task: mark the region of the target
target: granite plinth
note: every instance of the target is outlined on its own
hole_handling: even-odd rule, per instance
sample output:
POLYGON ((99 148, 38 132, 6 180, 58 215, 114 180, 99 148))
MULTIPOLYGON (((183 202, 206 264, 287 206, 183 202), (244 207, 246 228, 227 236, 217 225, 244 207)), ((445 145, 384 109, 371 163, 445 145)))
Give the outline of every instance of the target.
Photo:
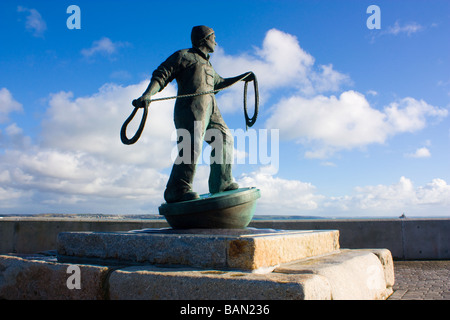
POLYGON ((250 229, 188 229, 184 230, 164 229, 147 229, 125 232, 63 232, 58 235, 58 260, 69 262, 92 262, 108 264, 114 263, 123 264, 150 264, 166 266, 185 266, 205 268, 250 270, 256 272, 270 271, 280 264, 310 257, 318 256, 334 252, 339 249, 339 230, 320 230, 310 231, 290 230, 250 229))
MULTIPOLYGON (((102 266, 56 262, 56 259, 37 255, 20 256, 0 255, 0 299, 42 299, 53 300, 57 299, 72 300, 84 299, 149 300, 274 300, 278 299, 289 300, 350 299, 354 300, 371 299, 385 299, 391 294, 394 281, 392 254, 387 249, 377 249, 349 250, 343 249, 338 252, 282 264, 269 273, 263 274, 234 270, 221 270, 179 267, 164 267, 152 265, 126 266, 102 266), (75 265, 80 269, 79 290, 71 288, 67 285, 73 275, 67 273, 68 268, 75 265)), ((179 315, 179 309, 175 312, 179 315)))

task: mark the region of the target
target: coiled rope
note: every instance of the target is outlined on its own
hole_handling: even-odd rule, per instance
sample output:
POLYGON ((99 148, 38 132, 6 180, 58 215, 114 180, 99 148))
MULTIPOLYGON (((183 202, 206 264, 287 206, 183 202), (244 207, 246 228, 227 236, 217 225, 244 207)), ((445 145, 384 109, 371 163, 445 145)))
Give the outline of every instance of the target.
MULTIPOLYGON (((122 126, 120 134, 122 143, 128 145, 134 144, 140 137, 144 129, 148 113, 148 107, 151 102, 161 101, 173 99, 182 98, 194 97, 203 95, 216 93, 230 87, 236 83, 243 80, 252 74, 252 72, 248 72, 236 81, 225 87, 220 89, 207 91, 205 92, 175 96, 146 100, 148 103, 144 108, 142 118, 139 126, 134 136, 130 139, 127 138, 126 133, 127 128, 128 124, 132 121, 137 112, 141 108, 136 106, 133 100, 134 109, 130 115, 126 120, 122 126)), ((253 126, 256 121, 258 115, 259 107, 259 94, 258 83, 255 75, 253 80, 255 95, 255 110, 254 115, 250 118, 247 111, 247 88, 250 81, 246 81, 244 87, 244 112, 246 124, 246 129, 253 126)))

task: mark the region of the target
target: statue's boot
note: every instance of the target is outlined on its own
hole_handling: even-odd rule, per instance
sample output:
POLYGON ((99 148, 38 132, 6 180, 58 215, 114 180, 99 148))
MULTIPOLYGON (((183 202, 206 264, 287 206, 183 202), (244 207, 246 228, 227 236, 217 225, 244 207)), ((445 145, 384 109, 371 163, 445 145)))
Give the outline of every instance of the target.
POLYGON ((228 191, 235 190, 239 188, 239 185, 235 182, 232 183, 227 187, 224 189, 224 191, 228 191))
POLYGON ((164 197, 167 203, 173 203, 186 201, 198 199, 200 197, 199 196, 196 192, 192 191, 188 191, 183 193, 178 193, 170 192, 167 188, 164 194, 164 197))
POLYGON ((200 198, 198 194, 192 190, 192 184, 195 172, 195 164, 186 164, 183 163, 179 164, 174 164, 172 170, 171 174, 164 193, 164 197, 167 203, 171 203, 192 200, 200 198))

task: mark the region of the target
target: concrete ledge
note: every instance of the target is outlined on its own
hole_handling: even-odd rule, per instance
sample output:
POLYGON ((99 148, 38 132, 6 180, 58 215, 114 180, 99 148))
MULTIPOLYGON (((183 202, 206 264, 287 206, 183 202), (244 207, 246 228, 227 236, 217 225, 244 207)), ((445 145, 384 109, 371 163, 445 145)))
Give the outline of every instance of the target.
MULTIPOLYGON (((386 248, 390 250, 394 259, 409 260, 450 259, 450 218, 433 218, 421 219, 413 218, 399 219, 318 219, 296 220, 253 220, 249 226, 256 228, 265 228, 291 230, 340 230, 340 247, 353 249, 368 248, 386 248)), ((125 231, 147 228, 164 228, 169 226, 164 220, 98 219, 68 218, 0 218, 0 253, 35 253, 41 251, 52 250, 56 248, 57 236, 60 232, 75 231, 95 231, 102 232, 125 231)))
POLYGON ((159 228, 168 227, 168 224, 163 220, 137 220, 115 219, 94 219, 72 218, 32 218, 28 217, 20 218, 6 218, 0 217, 0 254, 5 253, 32 253, 56 249, 57 237, 60 232, 75 231, 95 231, 102 232, 125 231, 146 228, 159 228))
POLYGON ((403 260, 450 259, 450 218, 397 218, 395 219, 317 219, 295 220, 253 220, 250 226, 257 228, 291 229, 302 230, 331 229, 340 231, 340 243, 341 247, 354 249, 367 248, 387 248, 395 259, 403 260))

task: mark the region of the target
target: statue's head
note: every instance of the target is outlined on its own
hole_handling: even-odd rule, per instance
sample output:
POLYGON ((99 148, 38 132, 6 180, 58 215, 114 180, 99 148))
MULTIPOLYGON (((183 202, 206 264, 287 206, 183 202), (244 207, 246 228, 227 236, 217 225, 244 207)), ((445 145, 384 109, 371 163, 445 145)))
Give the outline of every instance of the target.
POLYGON ((216 46, 214 30, 213 29, 206 26, 196 26, 192 28, 191 36, 191 40, 193 47, 199 48, 203 47, 208 49, 207 50, 210 52, 214 52, 215 46, 216 46))

